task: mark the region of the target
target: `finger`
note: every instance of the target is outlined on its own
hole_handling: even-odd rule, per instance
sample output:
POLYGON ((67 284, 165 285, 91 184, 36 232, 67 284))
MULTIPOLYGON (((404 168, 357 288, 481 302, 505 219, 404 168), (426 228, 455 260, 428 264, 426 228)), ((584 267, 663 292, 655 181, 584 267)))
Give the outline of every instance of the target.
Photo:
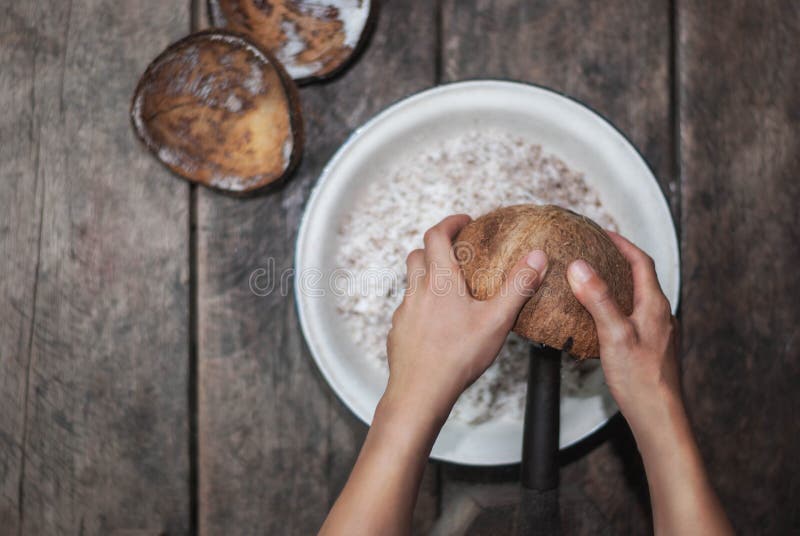
POLYGON ((406 258, 406 262, 407 274, 420 269, 424 271, 425 267, 425 257, 423 249, 416 249, 411 251, 406 258))
POLYGON ((588 311, 594 319, 601 342, 605 338, 623 335, 629 321, 621 312, 607 284, 586 261, 579 259, 570 264, 567 271, 567 279, 574 294, 578 300, 588 311))
POLYGON ((413 294, 424 280, 426 274, 425 265, 425 255, 423 249, 415 249, 407 256, 406 263, 407 271, 406 280, 406 294, 413 294))
POLYGON ((459 231, 471 221, 470 216, 463 214, 459 214, 446 217, 436 225, 426 231, 424 236, 425 254, 425 260, 427 265, 434 265, 440 267, 451 267, 457 264, 452 253, 452 244, 459 231))
POLYGON ((634 303, 637 305, 651 299, 664 296, 658 281, 653 259, 647 254, 631 242, 619 234, 612 231, 607 231, 607 233, 619 250, 631 265, 634 285, 634 303))
POLYGON ((546 254, 540 250, 534 250, 521 259, 517 263, 511 270, 499 292, 486 304, 497 313, 496 318, 500 318, 501 323, 513 323, 524 305, 536 291, 547 273, 548 261, 546 254))

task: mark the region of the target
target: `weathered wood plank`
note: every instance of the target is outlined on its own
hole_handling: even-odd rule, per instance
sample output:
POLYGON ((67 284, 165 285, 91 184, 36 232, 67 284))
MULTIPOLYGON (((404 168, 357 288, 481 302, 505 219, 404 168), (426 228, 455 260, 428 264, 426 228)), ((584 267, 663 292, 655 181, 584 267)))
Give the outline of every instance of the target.
POLYGON ((681 172, 683 199, 683 294, 684 384, 692 420, 712 478, 739 534, 796 534, 800 529, 800 515, 796 506, 800 492, 796 454, 800 449, 797 413, 800 401, 796 383, 800 377, 800 304, 800 278, 796 272, 800 257, 800 182, 800 53, 800 7, 794 1, 747 2, 743 0, 722 3, 691 0, 678 2, 681 140, 681 172))
MULTIPOLYGON (((252 293, 247 285, 252 272, 273 262, 278 277, 292 267, 296 233, 305 200, 324 164, 352 130, 389 103, 435 82, 435 17, 433 5, 423 2, 395 0, 383 3, 372 41, 354 66, 329 84, 307 86, 300 91, 308 139, 302 164, 290 182, 280 191, 252 200, 229 199, 204 189, 198 190, 198 228, 199 416, 199 525, 201 534, 314 534, 349 474, 366 430, 337 399, 319 375, 306 348, 297 322, 291 289, 261 297, 252 293)), ((421 531, 431 523, 437 498, 426 492, 418 509, 417 528, 421 531)), ((427 475, 427 490, 436 484, 435 474, 427 475)))
MULTIPOLYGON (((442 12, 443 74, 445 81, 484 77, 507 78, 544 85, 579 99, 609 119, 631 138, 651 165, 674 209, 679 206, 672 154, 670 100, 670 6, 668 0, 626 0, 596 1, 570 0, 559 2, 498 0, 490 2, 480 1, 444 0, 442 12)), ((638 534, 648 531, 648 512, 637 454, 626 427, 617 425, 610 429, 609 440, 563 467, 561 503, 565 534, 638 534), (576 515, 588 516, 597 521, 591 525, 573 521, 576 515)), ((462 483, 516 479, 516 471, 484 472, 478 474, 448 467, 443 477, 444 499, 462 483)))
POLYGON ((4 192, 0 199, 0 368, 0 515, 0 525, 15 535, 19 530, 20 500, 19 495, 27 381, 38 258, 38 249, 42 212, 42 187, 36 173, 37 145, 34 141, 34 131, 32 94, 35 47, 34 41, 24 30, 24 23, 32 18, 32 5, 23 10, 6 2, 0 20, 0 109, 11 111, 0 115, 0 182, 4 192))
POLYGON ((137 76, 160 49, 188 28, 188 11, 156 1, 121 3, 97 0, 75 0, 71 2, 2 2, 0 21, 0 179, 3 193, 0 197, 0 401, 0 521, 3 533, 36 534, 104 534, 135 529, 182 534, 188 531, 187 364, 188 188, 168 175, 137 143, 128 123, 128 104, 137 76))

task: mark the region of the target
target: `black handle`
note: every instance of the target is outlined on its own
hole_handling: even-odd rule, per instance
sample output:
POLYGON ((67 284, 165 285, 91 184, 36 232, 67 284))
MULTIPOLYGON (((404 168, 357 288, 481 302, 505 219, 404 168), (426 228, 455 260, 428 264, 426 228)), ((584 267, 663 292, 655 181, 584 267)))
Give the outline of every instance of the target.
POLYGON ((559 440, 560 384, 561 351, 541 345, 532 345, 530 358, 522 450, 520 503, 516 518, 515 529, 516 535, 560 535, 558 496, 559 466, 558 462, 559 440))
POLYGON ((520 502, 515 521, 514 534, 518 536, 557 536, 561 534, 561 528, 559 515, 558 488, 540 491, 523 488, 520 491, 520 502))
POLYGON ((539 491, 554 489, 558 487, 558 473, 560 385, 561 351, 545 346, 535 345, 531 347, 524 427, 521 472, 521 483, 523 488, 539 491))

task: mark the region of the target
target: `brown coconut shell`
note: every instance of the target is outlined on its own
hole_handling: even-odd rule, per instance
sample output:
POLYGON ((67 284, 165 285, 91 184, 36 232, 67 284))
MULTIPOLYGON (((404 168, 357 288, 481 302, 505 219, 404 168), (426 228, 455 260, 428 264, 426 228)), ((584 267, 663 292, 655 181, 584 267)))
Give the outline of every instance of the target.
POLYGON ((171 45, 151 63, 139 81, 132 100, 131 117, 136 134, 161 162, 183 178, 219 190, 238 195, 252 193, 277 183, 290 174, 299 161, 304 141, 302 120, 296 85, 273 57, 241 35, 229 31, 213 30, 193 34, 171 45))
POLYGON ((375 20, 378 7, 378 0, 207 0, 212 24, 246 34, 255 42, 275 55, 295 81, 302 83, 330 78, 344 68, 358 53, 365 43, 375 20))
POLYGON ((630 314, 633 306, 633 283, 630 265, 605 232, 589 218, 553 205, 517 205, 498 209, 479 218, 467 225, 457 237, 455 251, 472 295, 479 300, 489 299, 499 291, 512 267, 527 253, 536 249, 543 250, 549 258, 548 270, 538 290, 524 305, 513 328, 514 332, 533 341, 558 349, 564 349, 577 358, 599 357, 599 345, 594 321, 589 313, 577 300, 572 292, 566 277, 566 268, 575 259, 584 259, 604 278, 624 314, 630 314))

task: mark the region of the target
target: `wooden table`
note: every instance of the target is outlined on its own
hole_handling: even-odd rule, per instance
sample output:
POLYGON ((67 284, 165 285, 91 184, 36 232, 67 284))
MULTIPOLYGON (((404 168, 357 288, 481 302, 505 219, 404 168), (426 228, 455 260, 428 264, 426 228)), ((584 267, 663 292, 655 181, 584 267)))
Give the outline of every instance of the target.
MULTIPOLYGON (((138 76, 159 51, 205 21, 203 2, 79 0, 1 1, 0 6, 0 501, 0 531, 4 534, 314 534, 345 480, 367 430, 339 402, 316 370, 299 331, 292 295, 255 296, 247 287, 250 274, 273 257, 279 270, 291 268, 295 236, 304 203, 323 165, 352 130, 391 102, 438 83, 480 77, 510 78, 546 85, 584 101, 627 133, 652 166, 671 205, 681 238, 683 288, 681 300, 683 385, 690 414, 714 484, 741 534, 788 534, 800 532, 799 409, 800 347, 800 220, 800 10, 796 1, 618 0, 385 0, 371 43, 356 64, 333 82, 301 89, 309 142, 300 169, 282 191, 250 200, 231 199, 173 178, 136 142, 128 121, 128 102, 138 76)), ((619 418, 595 437, 563 457, 561 505, 566 534, 645 534, 650 530, 646 484, 630 432, 619 418)), ((486 506, 480 497, 499 496, 514 485, 516 467, 480 471, 430 462, 416 514, 416 531, 426 534, 443 512, 486 506)), ((484 514, 472 532, 498 533, 504 516, 484 514)))

